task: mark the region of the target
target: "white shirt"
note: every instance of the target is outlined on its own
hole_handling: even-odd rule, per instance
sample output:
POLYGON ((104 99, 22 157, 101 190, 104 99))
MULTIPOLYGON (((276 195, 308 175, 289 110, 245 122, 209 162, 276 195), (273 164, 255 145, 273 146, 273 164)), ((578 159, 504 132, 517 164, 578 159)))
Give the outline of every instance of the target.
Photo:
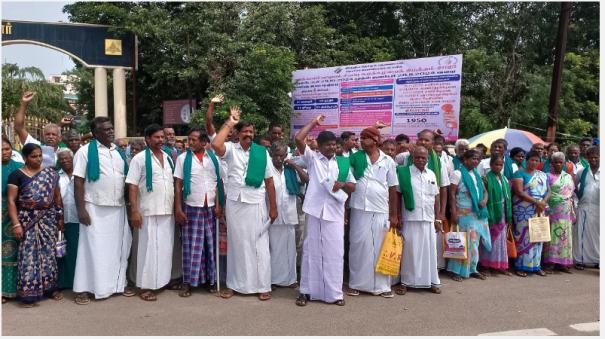
POLYGON ((570 162, 573 164, 573 173, 577 175, 580 171, 580 170, 584 168, 581 162, 579 160, 577 163, 573 163, 573 161, 570 162))
POLYGON ((74 189, 74 178, 70 176, 61 169, 59 172, 59 183, 63 205, 64 215, 64 223, 79 223, 79 219, 75 202, 74 189))
POLYGON ((276 200, 278 213, 278 217, 274 223, 274 224, 287 225, 293 225, 299 223, 296 203, 297 195, 289 195, 286 184, 286 177, 284 171, 279 170, 271 163, 270 165, 273 175, 274 184, 276 193, 276 200))
POLYGON ((68 148, 63 147, 58 147, 55 151, 55 149, 49 146, 42 145, 42 143, 38 140, 28 133, 28 135, 23 144, 24 145, 31 143, 42 146, 43 156, 43 162, 42 167, 54 167, 57 162, 56 152, 57 152, 68 148), (54 152, 53 156, 49 155, 54 152))
MULTIPOLYGON (((441 168, 441 183, 440 187, 446 187, 450 185, 450 177, 448 174, 447 169, 447 165, 442 158, 440 158, 441 168)), ((395 160, 399 165, 406 166, 408 162, 409 160, 410 162, 410 153, 408 152, 404 152, 399 154, 398 154, 395 159, 395 160)), ((430 162, 430 155, 428 159, 430 162)), ((452 163, 452 169, 453 167, 453 161, 452 163)), ((427 170, 428 168, 428 162, 427 164, 427 170)))
MULTIPOLYGON (((192 156, 190 193, 184 201, 187 205, 195 207, 204 207, 204 201, 207 200, 207 207, 213 207, 215 204, 217 185, 217 181, 216 170, 214 164, 209 156, 207 151, 205 151, 201 163, 195 153, 192 156)), ((187 152, 178 155, 175 167, 174 177, 184 180, 184 163, 187 152)))
POLYGON ((169 162, 167 154, 162 151, 161 154, 163 158, 163 167, 155 154, 151 153, 152 181, 152 191, 148 193, 146 185, 146 171, 145 160, 146 151, 141 151, 131 161, 127 177, 125 183, 138 186, 138 202, 140 213, 144 216, 169 215, 173 214, 174 198, 174 181, 172 173, 172 168, 169 162))
POLYGON ((449 155, 444 151, 442 151, 440 157, 442 165, 442 166, 445 165, 448 178, 448 180, 454 170, 453 157, 449 155))
MULTIPOLYGON (((344 203, 340 202, 335 198, 325 189, 321 183, 327 178, 334 179, 338 177, 338 167, 335 156, 328 160, 322 153, 312 151, 307 145, 302 157, 307 165, 309 176, 309 181, 305 195, 303 207, 304 212, 313 216, 319 218, 329 221, 342 221, 344 217, 344 203)), ((354 183, 356 182, 350 170, 346 181, 354 183)))
POLYGON ((86 177, 86 169, 88 161, 88 145, 81 147, 76 153, 74 157, 74 166, 73 175, 84 179, 85 183, 84 188, 84 200, 93 204, 103 206, 124 206, 124 182, 125 178, 124 169, 124 161, 118 151, 116 145, 112 143, 109 149, 97 141, 99 157, 100 169, 100 175, 98 180, 90 183, 86 177))
POLYGON ((478 166, 477 167, 478 172, 481 177, 485 176, 490 170, 491 168, 490 164, 491 158, 487 158, 482 160, 481 160, 478 166))
POLYGON ((18 151, 12 150, 11 155, 11 160, 22 163, 24 163, 24 161, 21 154, 18 151))
MULTIPOLYGON (((408 211, 403 203, 402 211, 403 213, 403 221, 415 221, 434 222, 435 220, 434 210, 435 206, 435 197, 439 194, 439 190, 434 172, 426 167, 422 172, 414 165, 410 166, 411 183, 414 200, 414 210, 408 211)), ((397 191, 401 191, 400 186, 397 191)))
POLYGON ((356 188, 350 197, 349 206, 364 211, 382 213, 389 213, 389 187, 397 186, 398 182, 396 171, 396 164, 394 160, 381 151, 378 159, 373 165, 366 153, 368 166, 364 172, 363 177, 357 180, 356 188))
MULTIPOLYGON (((234 201, 239 201, 252 204, 257 204, 265 201, 265 185, 263 181, 259 189, 245 184, 245 179, 250 157, 250 149, 244 150, 239 143, 225 142, 226 151, 222 158, 226 160, 228 168, 227 179, 227 199, 234 201)), ((271 158, 266 151, 267 163, 265 170, 265 179, 272 177, 272 172, 270 168, 271 158)))

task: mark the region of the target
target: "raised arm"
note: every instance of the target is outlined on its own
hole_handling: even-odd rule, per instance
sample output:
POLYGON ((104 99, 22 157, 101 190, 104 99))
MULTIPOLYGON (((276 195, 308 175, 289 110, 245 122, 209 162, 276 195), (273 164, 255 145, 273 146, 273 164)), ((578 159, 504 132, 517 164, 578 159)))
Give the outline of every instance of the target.
POLYGON ((312 120, 299 131, 295 136, 295 140, 297 147, 297 149, 302 156, 306 147, 305 138, 314 127, 321 125, 325 119, 325 115, 321 114, 312 120))
POLYGON ((14 120, 14 127, 15 131, 19 138, 22 144, 24 143, 27 138, 28 134, 27 130, 25 128, 25 119, 27 108, 29 104, 34 97, 36 93, 31 91, 26 91, 21 98, 20 105, 15 115, 14 120))
POLYGON ((220 94, 214 97, 213 97, 209 103, 208 108, 206 114, 206 119, 205 124, 208 136, 209 135, 210 136, 215 135, 216 131, 213 124, 213 119, 215 106, 216 104, 220 104, 223 102, 224 96, 220 94))
POLYGON ((240 120, 240 110, 239 106, 232 106, 230 109, 230 117, 221 128, 211 144, 212 148, 215 150, 216 154, 222 157, 226 153, 225 141, 229 134, 229 133, 240 120))

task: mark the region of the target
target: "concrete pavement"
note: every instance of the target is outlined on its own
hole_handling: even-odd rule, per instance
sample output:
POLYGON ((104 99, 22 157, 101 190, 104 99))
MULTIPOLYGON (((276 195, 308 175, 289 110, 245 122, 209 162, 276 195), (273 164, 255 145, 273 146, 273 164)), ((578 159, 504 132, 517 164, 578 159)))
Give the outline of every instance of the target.
POLYGON ((485 281, 471 278, 460 283, 452 281, 446 274, 441 274, 443 294, 439 295, 420 290, 409 290, 407 294, 390 299, 368 295, 353 297, 345 296, 346 306, 342 307, 310 301, 306 307, 297 307, 294 303, 298 291, 287 288, 275 289, 271 301, 261 302, 254 296, 235 295, 232 299, 224 300, 199 289, 189 298, 180 298, 175 291, 163 291, 156 302, 146 302, 137 297, 115 296, 107 300, 93 301, 87 306, 75 305, 72 293, 67 292, 63 301, 45 300, 37 307, 26 310, 13 301, 2 306, 2 335, 407 335, 476 335, 496 332, 532 329, 546 330, 561 335, 599 335, 594 323, 599 321, 599 270, 589 269, 584 271, 572 270, 573 274, 557 273, 543 277, 532 275, 526 278, 502 276, 490 277, 485 281))

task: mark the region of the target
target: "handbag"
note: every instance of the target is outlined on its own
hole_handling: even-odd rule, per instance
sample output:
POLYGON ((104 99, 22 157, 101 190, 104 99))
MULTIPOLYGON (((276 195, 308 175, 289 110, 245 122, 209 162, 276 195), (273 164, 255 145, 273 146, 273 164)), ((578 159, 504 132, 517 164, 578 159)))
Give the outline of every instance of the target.
POLYGON ((545 216, 541 216, 539 215, 528 219, 528 223, 529 239, 530 243, 543 242, 551 242, 550 224, 549 217, 545 216))
POLYGON ((61 258, 65 256, 67 251, 67 243, 65 239, 64 238, 64 233, 61 231, 59 231, 57 240, 56 245, 56 256, 57 258, 61 258))
POLYGON ((443 256, 444 258, 466 260, 468 257, 467 232, 459 232, 459 226, 455 225, 450 232, 445 233, 444 240, 444 247, 443 256))
POLYGON ((508 257, 513 259, 518 257, 515 240, 513 234, 511 225, 507 225, 508 230, 507 231, 507 237, 506 241, 507 245, 507 251, 508 257))
POLYGON ((400 268, 403 249, 403 239, 396 232, 395 228, 392 228, 386 233, 375 268, 375 272, 387 275, 395 276, 399 275, 400 268))

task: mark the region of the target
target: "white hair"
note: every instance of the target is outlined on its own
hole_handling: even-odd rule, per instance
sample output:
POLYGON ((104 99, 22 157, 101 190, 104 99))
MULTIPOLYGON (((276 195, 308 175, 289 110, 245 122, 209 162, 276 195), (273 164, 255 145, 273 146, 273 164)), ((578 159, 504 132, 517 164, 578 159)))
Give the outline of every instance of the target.
POLYGON ((565 162, 565 155, 564 153, 559 151, 560 152, 555 152, 551 155, 551 159, 549 160, 554 161, 556 159, 563 160, 561 161, 565 162))
POLYGON ((72 157, 74 156, 73 151, 67 148, 60 148, 56 153, 57 156, 62 153, 67 153, 72 157))
POLYGON ((469 146, 469 141, 466 139, 457 139, 455 143, 455 148, 458 148, 460 146, 469 146))

